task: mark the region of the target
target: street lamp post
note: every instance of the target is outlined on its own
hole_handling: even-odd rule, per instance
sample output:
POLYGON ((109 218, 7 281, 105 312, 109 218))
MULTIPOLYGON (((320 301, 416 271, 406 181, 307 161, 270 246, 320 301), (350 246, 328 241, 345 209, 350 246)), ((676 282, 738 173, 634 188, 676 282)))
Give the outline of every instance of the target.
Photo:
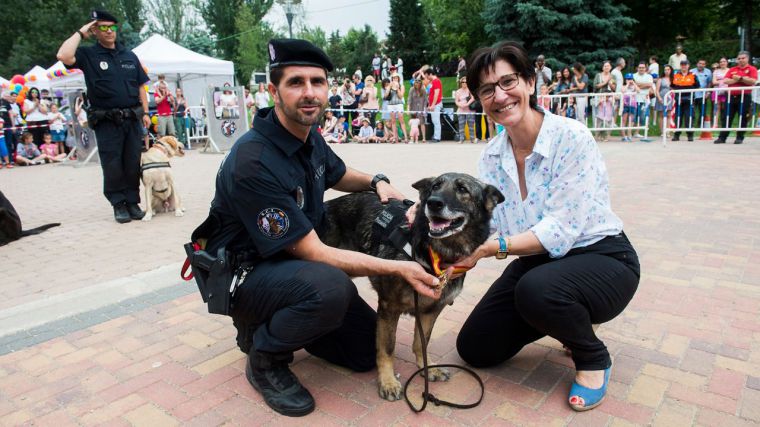
POLYGON ((283 4, 283 8, 284 8, 288 24, 289 30, 289 36, 292 40, 293 37, 292 28, 292 22, 295 15, 295 3, 291 0, 286 0, 283 4))

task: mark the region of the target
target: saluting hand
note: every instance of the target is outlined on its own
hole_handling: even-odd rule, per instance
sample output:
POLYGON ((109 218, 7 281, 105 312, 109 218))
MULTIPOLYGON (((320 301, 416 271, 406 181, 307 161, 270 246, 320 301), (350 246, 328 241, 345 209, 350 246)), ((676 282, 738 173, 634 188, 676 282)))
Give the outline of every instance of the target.
POLYGON ((91 28, 95 25, 96 21, 91 21, 86 24, 80 28, 80 31, 85 39, 89 38, 91 34, 90 32, 91 28))

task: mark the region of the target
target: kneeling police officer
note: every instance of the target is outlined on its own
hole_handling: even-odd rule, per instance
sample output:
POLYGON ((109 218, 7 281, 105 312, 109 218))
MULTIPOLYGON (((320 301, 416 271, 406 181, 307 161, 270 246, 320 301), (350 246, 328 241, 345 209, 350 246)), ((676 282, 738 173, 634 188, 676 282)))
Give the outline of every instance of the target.
POLYGON ((57 53, 57 58, 68 67, 75 66, 83 71, 90 105, 87 110, 88 122, 95 132, 99 156, 104 178, 104 194, 113 207, 115 220, 120 223, 126 223, 133 219, 141 219, 145 213, 139 208, 140 160, 142 145, 142 128, 149 126, 147 93, 141 88, 149 79, 136 55, 116 40, 118 27, 116 18, 108 12, 96 10, 90 16, 91 20, 64 42, 57 53), (79 43, 92 35, 98 42, 91 46, 79 47, 79 43))
POLYGON ((327 103, 328 91, 327 73, 334 67, 322 50, 303 39, 270 40, 268 47, 271 73, 268 88, 275 107, 260 109, 255 115, 253 128, 236 142, 222 164, 216 178, 216 191, 207 222, 212 224, 205 247, 206 253, 217 254, 222 247, 240 261, 244 257, 252 268, 235 290, 230 313, 238 332, 238 345, 248 356, 245 376, 272 409, 287 416, 303 416, 314 410, 314 399, 288 367, 296 350, 304 348, 310 353, 331 362, 356 371, 367 371, 375 367, 375 343, 376 313, 359 295, 350 276, 395 275, 402 277, 422 294, 435 298, 438 280, 413 261, 392 261, 327 246, 317 237, 325 216, 323 200, 325 190, 331 188, 345 192, 374 191, 382 201, 404 198, 383 175, 371 176, 349 168, 328 146, 316 128, 327 103))

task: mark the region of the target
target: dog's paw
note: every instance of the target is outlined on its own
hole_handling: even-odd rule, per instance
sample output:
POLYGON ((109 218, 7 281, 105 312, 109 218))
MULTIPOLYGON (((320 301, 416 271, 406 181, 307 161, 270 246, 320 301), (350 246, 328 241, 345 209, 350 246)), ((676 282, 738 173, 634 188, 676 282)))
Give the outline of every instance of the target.
MULTIPOLYGON (((451 375, 448 369, 444 368, 428 368, 428 380, 435 382, 442 382, 450 380, 451 375)), ((420 372, 420 376, 424 376, 424 372, 420 372)))
POLYGON ((180 217, 184 216, 184 212, 182 210, 178 209, 176 210, 175 211, 175 217, 180 217))
POLYGON ((152 215, 147 213, 143 216, 142 221, 151 221, 152 217, 152 215))
POLYGON ((389 401, 393 401, 400 400, 402 396, 402 386, 400 382, 395 378, 391 379, 393 380, 379 382, 379 393, 380 397, 384 399, 389 401))

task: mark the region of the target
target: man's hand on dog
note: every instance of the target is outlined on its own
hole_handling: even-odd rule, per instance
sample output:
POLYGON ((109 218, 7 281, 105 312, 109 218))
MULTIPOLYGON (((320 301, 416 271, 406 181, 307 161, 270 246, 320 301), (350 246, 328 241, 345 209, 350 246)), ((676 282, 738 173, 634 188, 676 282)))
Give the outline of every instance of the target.
POLYGON ((399 261, 400 268, 399 269, 398 274, 410 284, 419 294, 435 299, 439 299, 441 295, 439 284, 439 279, 434 276, 427 273, 421 265, 413 261, 399 261))
POLYGON ((379 181, 376 185, 376 193, 380 199, 381 203, 386 204, 391 199, 404 200, 406 197, 402 193, 397 190, 390 184, 384 181, 379 181))

